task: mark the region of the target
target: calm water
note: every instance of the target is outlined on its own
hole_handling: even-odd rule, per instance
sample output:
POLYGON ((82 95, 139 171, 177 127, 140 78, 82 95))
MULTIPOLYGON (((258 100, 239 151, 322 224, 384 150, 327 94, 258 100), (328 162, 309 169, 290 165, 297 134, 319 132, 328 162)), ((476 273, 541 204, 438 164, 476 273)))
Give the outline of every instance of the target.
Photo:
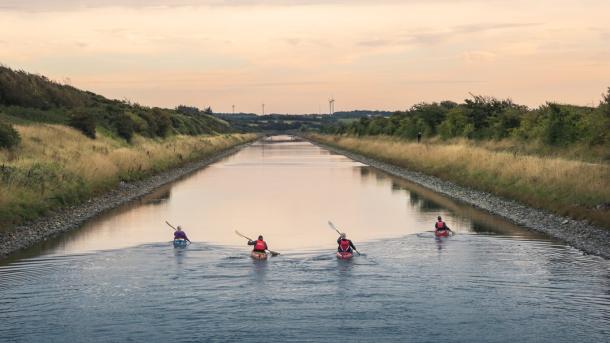
POLYGON ((74 232, 45 243, 0 264, 0 341, 32 342, 213 341, 386 341, 520 341, 605 342, 610 334, 610 262, 594 256, 585 256, 576 250, 420 188, 343 157, 302 142, 286 142, 286 137, 276 137, 274 141, 258 143, 189 177, 164 188, 142 200, 106 214, 74 232), (250 260, 244 240, 233 233, 236 228, 250 237, 263 233, 271 249, 283 254, 262 263, 250 260), (350 261, 337 261, 334 256, 336 234, 327 227, 328 219, 347 232, 363 255, 350 261), (172 230, 163 224, 165 220, 182 225, 195 243, 184 249, 174 249, 169 242, 172 230), (459 235, 439 241, 429 231, 439 213, 459 235))

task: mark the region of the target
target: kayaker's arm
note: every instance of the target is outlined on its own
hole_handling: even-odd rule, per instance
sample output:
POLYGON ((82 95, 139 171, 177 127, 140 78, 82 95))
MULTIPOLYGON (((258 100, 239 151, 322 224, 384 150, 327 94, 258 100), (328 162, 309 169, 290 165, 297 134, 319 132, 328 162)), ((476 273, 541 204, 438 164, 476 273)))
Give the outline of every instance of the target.
POLYGON ((348 240, 351 248, 355 250, 357 250, 355 246, 351 240, 348 240))

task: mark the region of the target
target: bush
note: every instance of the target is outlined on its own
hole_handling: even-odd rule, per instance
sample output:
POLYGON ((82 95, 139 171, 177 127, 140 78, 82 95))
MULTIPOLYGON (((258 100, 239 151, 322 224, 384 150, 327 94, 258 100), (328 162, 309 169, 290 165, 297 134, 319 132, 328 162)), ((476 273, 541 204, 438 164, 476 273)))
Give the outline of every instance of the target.
POLYGON ((72 115, 69 122, 69 125, 79 130, 86 136, 95 140, 96 136, 96 125, 94 117, 87 112, 80 110, 75 110, 72 115))
POLYGON ((126 140, 130 142, 133 136, 134 132, 134 124, 132 120, 129 116, 125 114, 121 114, 116 120, 115 125, 118 135, 126 140))
POLYGON ((0 148, 10 148, 15 146, 19 144, 21 139, 19 134, 9 123, 0 122, 0 148))

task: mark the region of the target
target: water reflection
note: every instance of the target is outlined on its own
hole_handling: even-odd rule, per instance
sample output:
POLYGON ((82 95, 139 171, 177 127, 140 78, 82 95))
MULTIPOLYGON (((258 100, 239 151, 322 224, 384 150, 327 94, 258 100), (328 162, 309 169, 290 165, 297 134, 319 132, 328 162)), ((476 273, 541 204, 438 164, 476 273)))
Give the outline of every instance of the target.
POLYGON ((288 136, 276 136, 252 144, 239 152, 130 204, 111 211, 88 223, 81 229, 43 243, 24 254, 55 253, 63 254, 120 248, 149 243, 169 243, 173 230, 164 224, 166 220, 175 225, 181 225, 193 241, 206 242, 228 246, 241 246, 244 242, 233 233, 237 229, 251 236, 263 234, 271 249, 283 252, 316 249, 335 249, 336 233, 328 228, 327 221, 331 220, 359 244, 372 241, 432 230, 437 215, 441 215, 452 229, 457 232, 494 233, 542 238, 539 234, 531 234, 508 222, 430 191, 424 188, 305 142, 288 136))

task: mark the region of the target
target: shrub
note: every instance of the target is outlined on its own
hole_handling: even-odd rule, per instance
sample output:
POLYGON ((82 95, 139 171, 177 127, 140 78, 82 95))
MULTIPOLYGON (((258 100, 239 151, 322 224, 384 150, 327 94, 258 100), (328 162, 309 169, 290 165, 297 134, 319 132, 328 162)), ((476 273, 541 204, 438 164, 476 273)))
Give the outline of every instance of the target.
POLYGON ((79 130, 86 136, 95 140, 96 136, 96 125, 94 117, 87 112, 82 110, 75 110, 70 118, 69 125, 79 130))
POLYGON ((115 125, 118 135, 126 140, 130 142, 133 136, 134 132, 134 124, 132 120, 129 116, 125 114, 120 114, 116 120, 115 125))
POLYGON ((0 148, 10 148, 19 144, 20 142, 20 136, 18 132, 8 123, 0 122, 0 148))

